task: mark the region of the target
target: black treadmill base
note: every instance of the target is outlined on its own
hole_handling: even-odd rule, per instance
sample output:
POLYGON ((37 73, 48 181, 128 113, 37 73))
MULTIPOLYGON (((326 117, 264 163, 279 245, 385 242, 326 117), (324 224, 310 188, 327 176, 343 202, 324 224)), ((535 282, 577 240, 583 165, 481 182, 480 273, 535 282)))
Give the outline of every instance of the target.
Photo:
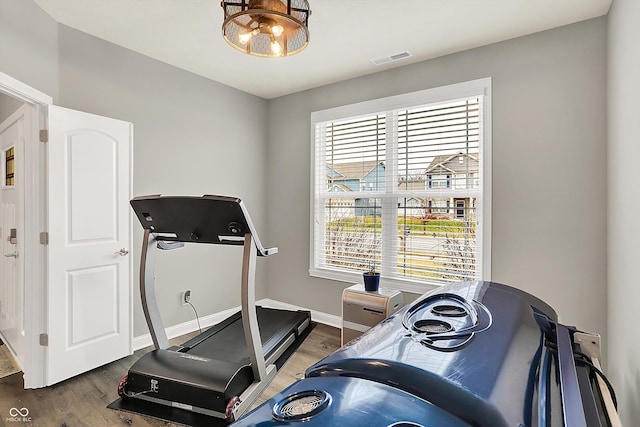
MULTIPOLYGON (((133 398, 119 398, 107 406, 106 408, 132 413, 187 426, 196 427, 203 427, 207 426, 216 427, 229 425, 224 419, 197 413, 156 403, 133 398)), ((316 326, 316 322, 311 322, 309 325, 274 363, 278 372, 286 362, 293 354, 316 326)))
POLYGON ((124 398, 120 398, 106 407, 106 408, 132 413, 187 426, 198 427, 203 427, 207 426, 216 427, 224 427, 229 424, 223 419, 192 412, 155 403, 138 399, 124 398))

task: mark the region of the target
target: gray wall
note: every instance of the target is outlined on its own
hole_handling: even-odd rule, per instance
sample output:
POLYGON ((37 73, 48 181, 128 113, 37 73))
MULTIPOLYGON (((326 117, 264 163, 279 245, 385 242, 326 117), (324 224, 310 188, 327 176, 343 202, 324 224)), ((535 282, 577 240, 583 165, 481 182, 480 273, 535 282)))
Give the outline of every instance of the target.
MULTIPOLYGON (((134 126, 134 195, 158 194, 177 195, 221 194, 241 197, 245 202, 259 231, 264 230, 266 223, 264 208, 266 201, 265 167, 267 102, 262 99, 181 70, 65 26, 59 27, 60 73, 60 105, 71 108, 132 122, 134 126)), ((218 247, 203 245, 157 254, 156 287, 159 305, 165 324, 169 326, 195 319, 191 307, 180 305, 180 291, 192 289, 192 299, 201 317, 239 305, 242 249, 238 247, 218 247)), ((137 282, 142 231, 137 219, 134 225, 134 246, 132 252, 135 273, 134 336, 145 334, 147 330, 140 306, 137 282)), ((263 287, 258 288, 258 297, 264 297, 263 287)), ((258 259, 260 270, 264 260, 258 259)), ((263 277, 258 269, 257 280, 263 277)))
MULTIPOLYGON (((262 99, 194 75, 58 24, 30 0, 0 0, 0 71, 5 73, 53 97, 57 105, 129 121, 134 124, 134 194, 227 194, 241 197, 247 205, 259 230, 265 227, 266 182, 263 178, 265 173, 267 102, 262 99)), ((157 270, 159 301, 167 327, 194 319, 193 312, 179 303, 180 291, 191 288, 193 301, 202 317, 239 305, 239 284, 242 252, 240 248, 190 248, 167 254, 159 254, 157 270)), ((130 254, 134 260, 134 336, 147 334, 137 289, 137 275, 142 233, 138 224, 134 224, 134 247, 130 254)), ((259 260, 257 278, 261 278, 263 260, 259 260)), ((265 296, 264 287, 259 283, 258 298, 265 296)), ((12 101, 6 101, 7 110, 13 107, 12 101)))
POLYGON ((0 0, 0 71, 11 76, 56 99, 58 95, 58 43, 57 32, 58 24, 32 1, 16 0, 0 0))
POLYGON ((606 108, 606 39, 607 21, 604 17, 572 25, 275 99, 269 102, 270 123, 269 134, 267 181, 278 184, 269 194, 267 205, 269 238, 280 245, 280 255, 267 266, 269 282, 268 294, 271 298, 339 315, 341 291, 350 284, 309 277, 310 135, 310 112, 361 101, 486 77, 493 78, 493 194, 492 279, 531 292, 556 308, 564 322, 604 334, 606 330, 606 108))
POLYGON ((14 112, 23 104, 20 100, 4 94, 0 92, 0 123, 4 121, 7 118, 14 112))
POLYGON ((610 359, 608 366, 608 372, 618 396, 621 417, 624 426, 640 426, 640 408, 638 401, 640 394, 640 345, 636 319, 640 297, 640 290, 637 267, 640 244, 640 231, 636 222, 640 205, 638 195, 638 184, 640 180, 640 171, 637 160, 640 156, 640 145, 637 140, 640 133, 640 117, 637 100, 640 89, 640 59, 637 42, 640 38, 640 3, 636 0, 615 0, 609 15, 608 52, 608 87, 609 103, 608 126, 608 240, 609 256, 608 261, 609 319, 608 338, 610 359))
MULTIPOLYGON (((266 196, 265 171, 267 102, 262 99, 197 76, 58 24, 30 0, 0 0, 0 71, 9 75, 53 97, 57 105, 129 121, 134 124, 134 194, 222 194, 239 196, 246 202, 259 231, 264 230, 266 222, 264 210, 266 196)), ((193 319, 193 312, 179 303, 179 292, 191 288, 193 301, 202 317, 238 305, 241 255, 241 248, 190 248, 159 255, 157 274, 160 306, 167 327, 193 319)), ((147 333, 136 287, 141 233, 139 225, 134 223, 134 247, 130 254, 134 260, 134 337, 147 333)), ((261 258, 258 262, 258 298, 265 297, 261 258)), ((268 239, 263 238, 264 244, 272 244, 268 239)), ((9 110, 13 101, 7 101, 9 110)))

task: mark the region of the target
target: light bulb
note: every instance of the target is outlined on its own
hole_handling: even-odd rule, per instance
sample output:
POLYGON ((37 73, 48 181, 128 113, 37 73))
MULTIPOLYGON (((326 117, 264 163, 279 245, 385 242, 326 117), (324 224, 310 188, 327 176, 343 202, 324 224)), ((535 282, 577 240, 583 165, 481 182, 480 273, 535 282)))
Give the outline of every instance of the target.
POLYGON ((251 39, 252 35, 252 33, 250 32, 248 33, 244 33, 239 35, 239 39, 240 43, 245 44, 251 39))
POLYGON ((246 33, 242 33, 238 36, 240 43, 245 44, 249 42, 249 41, 252 37, 253 36, 259 32, 259 28, 256 28, 251 31, 246 33))
POLYGON ((271 31, 274 36, 279 37, 284 32, 284 28, 280 25, 278 24, 271 26, 271 31))
POLYGON ((271 43, 271 49, 274 54, 279 56, 282 52, 282 48, 278 42, 274 40, 271 43))

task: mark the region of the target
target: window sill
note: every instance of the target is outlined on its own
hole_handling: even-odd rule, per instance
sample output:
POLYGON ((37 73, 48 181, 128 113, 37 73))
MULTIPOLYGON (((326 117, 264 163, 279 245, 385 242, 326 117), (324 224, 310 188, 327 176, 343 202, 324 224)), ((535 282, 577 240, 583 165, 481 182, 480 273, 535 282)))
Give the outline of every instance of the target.
MULTIPOLYGON (((383 276, 381 277, 380 286, 385 288, 418 294, 423 294, 437 288, 441 287, 441 284, 432 284, 413 281, 390 278, 383 276)), ((310 276, 352 284, 357 283, 363 283, 362 274, 353 272, 338 271, 334 270, 317 268, 311 268, 309 271, 310 276)))

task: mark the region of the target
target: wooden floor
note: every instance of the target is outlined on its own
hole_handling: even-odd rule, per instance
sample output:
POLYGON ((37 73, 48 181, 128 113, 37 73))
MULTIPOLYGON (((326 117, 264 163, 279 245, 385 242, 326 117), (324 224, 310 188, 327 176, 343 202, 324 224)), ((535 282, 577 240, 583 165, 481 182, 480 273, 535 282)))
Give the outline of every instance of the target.
MULTIPOLYGON (((150 348, 136 351, 133 355, 87 373, 47 388, 32 390, 24 390, 21 372, 0 380, 0 426, 69 427, 83 426, 92 427, 132 425, 137 426, 172 426, 173 424, 133 414, 107 409, 106 406, 118 398, 117 391, 117 384, 136 360, 150 348), (31 423, 8 421, 10 408, 28 408, 31 423)), ((261 403, 301 377, 307 367, 339 348, 340 344, 340 330, 329 326, 318 324, 277 375, 272 383, 263 394, 257 403, 261 403)), ((185 337, 176 340, 175 344, 183 342, 185 337)))

